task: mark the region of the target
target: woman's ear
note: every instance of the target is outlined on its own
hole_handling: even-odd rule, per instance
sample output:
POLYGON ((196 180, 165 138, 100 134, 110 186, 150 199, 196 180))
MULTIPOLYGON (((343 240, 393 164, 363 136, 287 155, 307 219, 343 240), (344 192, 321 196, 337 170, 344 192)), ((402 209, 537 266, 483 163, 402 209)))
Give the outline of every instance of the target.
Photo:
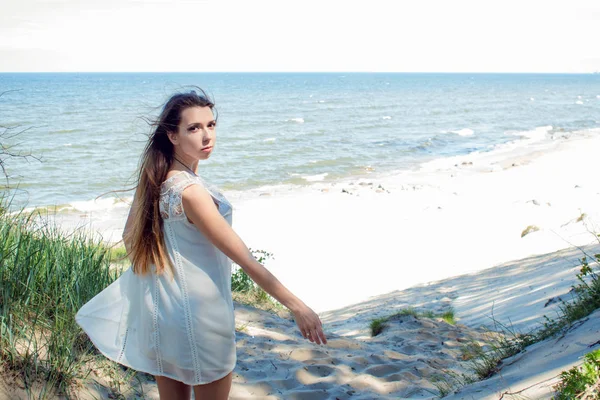
POLYGON ((178 135, 174 132, 167 132, 167 135, 169 139, 173 145, 178 145, 178 135))

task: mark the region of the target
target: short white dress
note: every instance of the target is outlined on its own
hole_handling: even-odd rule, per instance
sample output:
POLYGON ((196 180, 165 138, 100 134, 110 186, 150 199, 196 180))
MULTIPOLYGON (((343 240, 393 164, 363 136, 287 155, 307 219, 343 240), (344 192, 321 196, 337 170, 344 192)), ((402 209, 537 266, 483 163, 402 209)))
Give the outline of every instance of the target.
POLYGON ((182 191, 194 183, 205 187, 217 205, 220 213, 231 226, 232 220, 232 206, 219 191, 209 186, 199 177, 189 172, 181 171, 167 179, 161 187, 160 210, 164 223, 163 227, 166 248, 174 266, 174 279, 169 273, 158 275, 153 272, 143 276, 136 275, 130 267, 114 282, 84 305, 76 314, 76 320, 97 348, 109 359, 139 371, 174 379, 189 385, 205 384, 222 378, 234 369, 236 361, 235 330, 233 303, 231 293, 231 260, 210 242, 186 217, 182 202, 182 191))

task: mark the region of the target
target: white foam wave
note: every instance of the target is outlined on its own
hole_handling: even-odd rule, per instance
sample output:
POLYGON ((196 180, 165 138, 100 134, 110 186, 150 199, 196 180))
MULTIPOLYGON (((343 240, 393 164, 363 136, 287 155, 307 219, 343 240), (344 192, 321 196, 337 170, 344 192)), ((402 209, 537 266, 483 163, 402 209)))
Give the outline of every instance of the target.
POLYGON ((535 98, 531 97, 530 100, 531 101, 535 101, 535 98))
POLYGON ((451 133, 457 134, 460 136, 472 136, 474 133, 475 132, 471 129, 467 128, 463 128, 463 129, 451 131, 451 133))
POLYGON ((536 127, 534 130, 515 132, 511 135, 522 137, 531 141, 538 141, 542 140, 546 138, 548 134, 553 128, 552 126, 544 126, 540 127, 536 127))
POLYGON ((325 103, 325 100, 319 100, 318 103, 325 103))
POLYGON ((583 103, 583 102, 579 100, 575 102, 575 104, 582 105, 583 103))
POLYGON ((272 142, 276 141, 276 138, 267 138, 262 141, 266 142, 272 142))
POLYGON ((288 119, 287 122, 305 123, 303 122, 305 122, 303 118, 290 118, 292 119, 288 119))
POLYGON ((596 98, 600 99, 600 95, 596 95, 596 98))
POLYGON ((327 173, 322 173, 322 174, 306 176, 303 176, 302 178, 310 182, 321 181, 329 174, 327 173))
POLYGON ((389 120, 393 118, 390 116, 383 116, 382 119, 387 120, 389 120))
POLYGON ((69 204, 74 210, 82 212, 88 212, 107 211, 115 208, 124 207, 129 207, 130 203, 128 202, 132 199, 124 199, 108 197, 99 199, 84 201, 77 201, 69 203, 69 204))

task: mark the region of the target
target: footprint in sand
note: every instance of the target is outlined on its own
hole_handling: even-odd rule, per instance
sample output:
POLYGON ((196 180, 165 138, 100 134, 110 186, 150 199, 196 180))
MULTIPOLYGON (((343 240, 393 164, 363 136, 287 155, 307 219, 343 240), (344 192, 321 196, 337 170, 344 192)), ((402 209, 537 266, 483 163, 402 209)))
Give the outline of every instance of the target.
POLYGON ((412 345, 413 344, 409 344, 401 347, 400 346, 399 352, 403 354, 410 355, 414 355, 420 353, 421 349, 416 346, 412 345))
POLYGON ((326 358, 330 356, 326 352, 318 350, 306 349, 294 349, 290 354, 290 359, 298 361, 305 361, 315 359, 326 358))
POLYGON ((363 347, 359 342, 342 339, 335 339, 333 340, 329 340, 327 344, 327 347, 337 349, 344 349, 361 350, 363 347))
POLYGON ((297 373, 298 381, 305 381, 299 377, 307 374, 310 376, 310 380, 314 381, 315 377, 322 378, 327 377, 335 373, 336 369, 326 365, 313 365, 309 366, 306 366, 302 368, 298 369, 297 373))
POLYGON ((376 365, 368 368, 363 372, 372 375, 376 377, 385 377, 392 374, 396 373, 402 370, 401 366, 397 366, 392 364, 384 364, 380 365, 376 365))

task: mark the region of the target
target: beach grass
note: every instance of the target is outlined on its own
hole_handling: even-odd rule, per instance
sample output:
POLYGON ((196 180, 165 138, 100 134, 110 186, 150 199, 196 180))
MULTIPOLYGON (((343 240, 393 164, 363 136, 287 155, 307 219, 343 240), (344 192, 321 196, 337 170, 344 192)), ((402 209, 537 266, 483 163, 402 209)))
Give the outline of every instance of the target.
POLYGON ((395 318, 406 316, 412 316, 416 318, 429 318, 434 319, 439 318, 454 326, 456 322, 453 308, 448 309, 441 314, 437 314, 430 310, 418 311, 412 307, 408 307, 388 316, 377 318, 371 321, 370 325, 371 335, 373 337, 379 335, 387 326, 389 321, 395 318))
POLYGON ((117 278, 116 273, 110 270, 110 258, 106 250, 100 243, 91 241, 84 234, 76 233, 66 235, 55 228, 43 222, 39 215, 19 213, 15 214, 1 213, 0 219, 0 358, 5 368, 19 373, 26 388, 43 381, 43 393, 62 395, 67 393, 69 387, 75 379, 82 376, 81 366, 94 352, 90 342, 75 321, 74 315, 82 305, 117 278))
MULTIPOLYGON (((600 254, 591 255, 584 252, 584 256, 580 260, 580 269, 576 276, 578 283, 572 287, 570 301, 561 300, 557 318, 544 317, 545 321, 540 329, 525 333, 520 333, 492 318, 494 322, 494 330, 490 332, 491 337, 489 347, 486 351, 478 345, 471 343, 463 348, 464 359, 469 361, 472 374, 464 374, 459 377, 451 371, 445 371, 437 377, 437 383, 435 383, 441 397, 457 390, 461 387, 474 381, 488 378, 496 373, 499 369, 503 360, 519 353, 532 344, 551 338, 564 333, 576 323, 600 308, 600 277, 596 269, 600 263, 600 254)), ((569 387, 574 387, 578 385, 577 380, 580 375, 566 373, 563 377, 563 382, 567 379, 571 379, 569 387)), ((565 399, 581 397, 561 397, 565 399)), ((597 382, 589 387, 597 386, 597 382)))

